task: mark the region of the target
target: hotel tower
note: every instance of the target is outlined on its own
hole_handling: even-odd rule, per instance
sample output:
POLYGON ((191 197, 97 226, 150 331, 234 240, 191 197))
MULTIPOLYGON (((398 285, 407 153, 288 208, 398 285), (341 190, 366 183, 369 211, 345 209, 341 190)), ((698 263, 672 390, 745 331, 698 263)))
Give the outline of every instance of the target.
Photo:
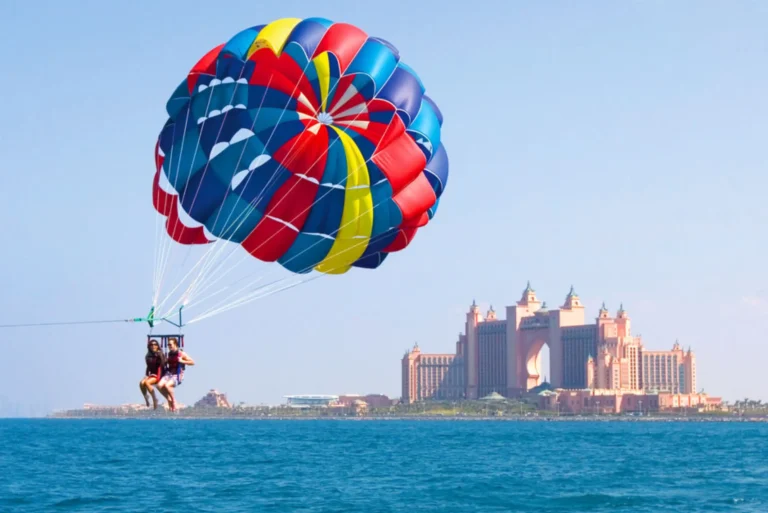
POLYGON ((546 343, 550 352, 550 368, 547 373, 554 388, 577 390, 589 389, 630 393, 696 394, 696 366, 694 353, 689 349, 685 352, 676 341, 671 351, 653 351, 645 349, 642 339, 632 334, 630 317, 622 306, 613 317, 603 304, 594 323, 585 323, 584 307, 572 286, 561 307, 551 309, 539 300, 529 282, 516 305, 506 307, 506 319, 499 319, 492 306, 484 317, 474 301, 466 315, 464 332, 459 334, 455 354, 423 354, 418 345, 404 354, 402 361, 402 400, 407 403, 425 399, 478 399, 495 392, 512 398, 542 384, 541 351, 546 343))

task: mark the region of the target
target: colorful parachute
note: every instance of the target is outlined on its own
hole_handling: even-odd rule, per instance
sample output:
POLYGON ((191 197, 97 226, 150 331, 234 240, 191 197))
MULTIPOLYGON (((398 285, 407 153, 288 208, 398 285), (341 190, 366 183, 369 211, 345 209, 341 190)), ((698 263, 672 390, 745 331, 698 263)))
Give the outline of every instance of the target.
POLYGON ((344 273, 352 267, 377 268, 389 253, 404 249, 435 214, 448 177, 448 158, 441 140, 442 115, 414 71, 402 62, 395 47, 380 38, 371 37, 355 26, 319 18, 282 19, 242 31, 202 57, 167 102, 168 119, 158 138, 152 203, 166 218, 165 227, 172 239, 182 244, 206 244, 218 238, 238 243, 253 256, 264 261, 276 261, 292 272, 344 273))

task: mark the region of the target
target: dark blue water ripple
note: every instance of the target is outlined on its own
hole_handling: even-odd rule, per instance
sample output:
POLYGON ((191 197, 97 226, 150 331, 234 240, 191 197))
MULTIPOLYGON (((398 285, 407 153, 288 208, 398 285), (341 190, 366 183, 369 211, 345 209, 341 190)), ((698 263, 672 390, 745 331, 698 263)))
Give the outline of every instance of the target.
POLYGON ((768 425, 738 423, 619 423, 415 422, 262 421, 0 420, 0 512, 171 512, 359 512, 456 513, 536 511, 541 512, 731 512, 768 512, 768 425))

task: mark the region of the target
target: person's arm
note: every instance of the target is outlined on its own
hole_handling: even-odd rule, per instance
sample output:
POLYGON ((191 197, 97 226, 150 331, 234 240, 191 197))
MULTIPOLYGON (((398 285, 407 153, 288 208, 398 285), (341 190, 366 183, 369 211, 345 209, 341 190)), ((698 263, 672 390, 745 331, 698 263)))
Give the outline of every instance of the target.
POLYGON ((190 365, 191 366, 195 365, 195 363, 193 359, 185 352, 181 352, 180 357, 180 362, 186 365, 190 365))

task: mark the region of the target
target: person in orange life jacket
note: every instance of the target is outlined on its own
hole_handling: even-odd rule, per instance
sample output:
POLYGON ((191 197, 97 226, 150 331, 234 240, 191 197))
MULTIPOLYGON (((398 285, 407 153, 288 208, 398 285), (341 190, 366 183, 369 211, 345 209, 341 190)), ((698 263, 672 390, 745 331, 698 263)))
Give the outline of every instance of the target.
POLYGON ((194 365, 195 363, 193 359, 183 351, 179 350, 178 343, 174 337, 168 340, 168 352, 165 373, 158 384, 161 392, 168 402, 171 411, 175 411, 176 407, 174 392, 174 387, 180 385, 183 379, 184 374, 184 370, 187 365, 194 365))
POLYGON ((158 341, 152 338, 147 345, 148 350, 145 356, 145 375, 140 382, 140 389, 148 408, 150 404, 148 394, 150 394, 152 398, 154 409, 158 407, 157 398, 153 386, 161 380, 166 364, 165 356, 160 349, 158 341))

